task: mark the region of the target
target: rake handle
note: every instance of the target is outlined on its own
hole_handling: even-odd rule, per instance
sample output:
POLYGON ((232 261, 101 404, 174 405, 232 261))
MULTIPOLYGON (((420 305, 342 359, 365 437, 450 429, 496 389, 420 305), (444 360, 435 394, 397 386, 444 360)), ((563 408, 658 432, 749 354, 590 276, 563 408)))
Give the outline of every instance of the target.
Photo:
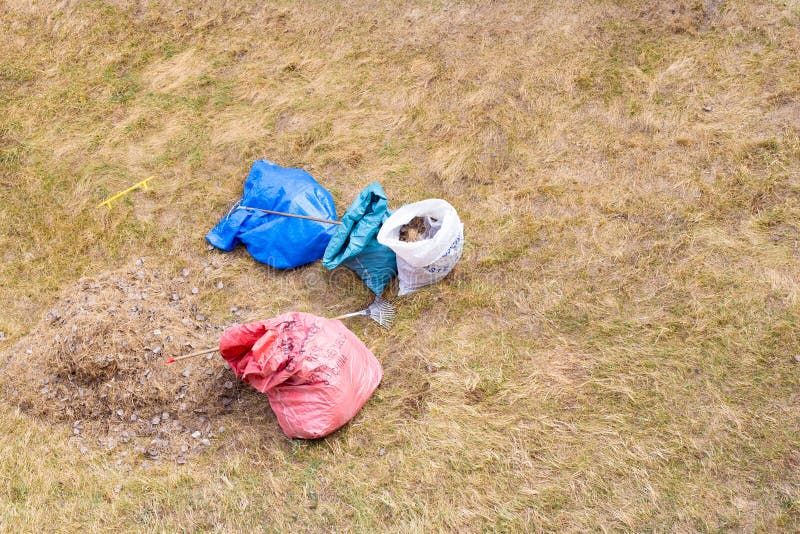
POLYGON ((253 211, 257 211, 269 214, 287 217, 303 219, 323 223, 340 225, 344 224, 340 221, 319 218, 311 216, 290 213, 245 206, 240 206, 237 208, 253 211))
POLYGON ((209 348, 198 351, 188 354, 171 358, 164 363, 168 364, 173 363, 178 361, 195 357, 215 352, 219 350, 218 347, 214 346, 209 348))
POLYGON ((363 310, 359 311, 342 315, 332 318, 332 320, 340 320, 346 318, 364 315, 367 315, 366 310, 363 310))

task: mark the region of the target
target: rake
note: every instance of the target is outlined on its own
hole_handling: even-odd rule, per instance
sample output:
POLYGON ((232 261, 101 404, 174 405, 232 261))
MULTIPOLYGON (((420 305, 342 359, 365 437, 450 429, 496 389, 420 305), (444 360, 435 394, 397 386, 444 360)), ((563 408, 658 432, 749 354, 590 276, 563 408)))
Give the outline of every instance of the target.
MULTIPOLYGON (((334 321, 357 316, 366 316, 378 323, 382 327, 386 329, 390 329, 393 323, 395 316, 395 307, 391 302, 380 297, 376 297, 374 301, 366 308, 359 311, 338 316, 333 318, 334 321)), ((208 354, 218 351, 218 347, 214 346, 199 351, 184 355, 171 358, 165 361, 165 364, 170 364, 178 361, 208 354)))
POLYGON ((366 309, 355 312, 342 315, 335 317, 334 320, 340 320, 346 318, 358 316, 367 316, 379 324, 383 328, 388 329, 392 326, 395 316, 395 307, 391 302, 380 297, 376 297, 375 299, 366 309))

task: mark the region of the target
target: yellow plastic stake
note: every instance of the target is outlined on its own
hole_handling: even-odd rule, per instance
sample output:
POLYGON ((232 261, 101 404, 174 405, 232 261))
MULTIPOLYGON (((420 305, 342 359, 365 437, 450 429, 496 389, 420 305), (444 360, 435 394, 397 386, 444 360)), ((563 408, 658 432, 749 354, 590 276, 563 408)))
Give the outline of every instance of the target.
POLYGON ((155 177, 155 174, 114 195, 108 198, 102 202, 97 206, 99 208, 105 204, 110 210, 112 206, 112 202, 137 189, 148 189, 148 182, 155 177))

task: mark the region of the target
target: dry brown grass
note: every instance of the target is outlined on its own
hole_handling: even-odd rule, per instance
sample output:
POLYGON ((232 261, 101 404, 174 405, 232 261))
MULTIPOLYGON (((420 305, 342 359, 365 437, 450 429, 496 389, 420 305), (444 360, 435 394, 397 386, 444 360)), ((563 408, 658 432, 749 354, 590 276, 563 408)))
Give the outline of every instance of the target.
MULTIPOLYGON (((67 424, 52 425, 8 407, 0 417, 0 529, 12 531, 99 529, 186 531, 318 530, 795 531, 800 523, 798 309, 800 214, 800 6, 796 1, 666 2, 277 3, 174 6, 12 2, 0 7, 0 286, 2 349, 17 344, 76 279, 119 269, 141 255, 171 274, 222 256, 206 248, 201 238, 237 196, 253 158, 309 168, 344 208, 366 182, 381 180, 393 206, 437 195, 453 203, 465 224, 468 247, 454 277, 398 302, 397 326, 387 333, 358 321, 352 325, 385 366, 384 383, 351 425, 319 443, 294 442, 282 437, 267 417, 262 426, 235 422, 203 453, 182 466, 91 448, 82 455, 67 424), (108 212, 94 208, 105 195, 155 173, 154 189, 134 194, 108 212)), ((228 256, 219 276, 227 290, 203 298, 208 315, 228 322, 234 305, 259 318, 294 309, 322 314, 354 310, 368 297, 349 272, 326 273, 319 265, 275 273, 238 251, 228 256)))

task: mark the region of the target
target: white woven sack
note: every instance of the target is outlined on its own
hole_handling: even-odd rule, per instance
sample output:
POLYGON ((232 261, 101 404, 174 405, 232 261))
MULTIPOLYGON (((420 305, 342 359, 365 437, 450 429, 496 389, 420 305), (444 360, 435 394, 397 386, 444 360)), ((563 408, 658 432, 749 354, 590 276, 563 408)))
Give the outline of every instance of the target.
POLYGON ((439 199, 429 199, 403 206, 393 213, 383 224, 377 236, 378 242, 392 249, 397 254, 397 260, 400 296, 410 293, 424 286, 437 282, 446 276, 460 259, 463 251, 463 226, 454 208, 446 201, 439 199), (423 239, 415 242, 406 242, 399 239, 400 228, 416 217, 424 217, 427 230, 423 235, 423 239))

